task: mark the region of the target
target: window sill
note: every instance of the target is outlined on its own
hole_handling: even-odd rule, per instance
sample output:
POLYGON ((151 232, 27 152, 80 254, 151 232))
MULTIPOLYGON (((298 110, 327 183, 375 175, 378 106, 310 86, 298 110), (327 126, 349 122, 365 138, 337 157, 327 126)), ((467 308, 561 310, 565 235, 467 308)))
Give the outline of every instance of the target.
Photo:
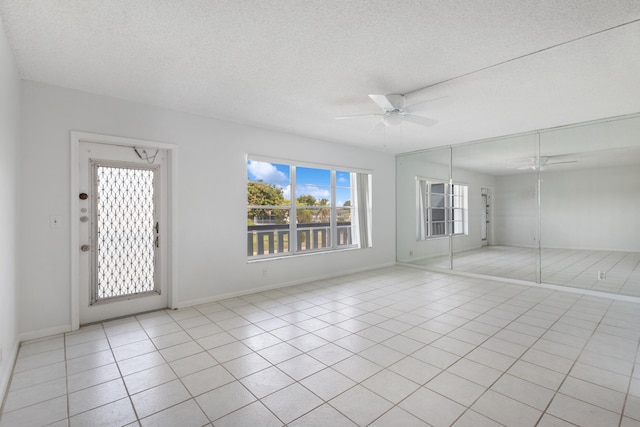
POLYGON ((353 246, 351 247, 346 247, 337 249, 313 251, 301 253, 294 253, 282 255, 264 256, 258 257, 254 257, 247 259, 247 263, 250 264, 270 261, 312 256, 345 252, 360 250, 361 248, 353 246))

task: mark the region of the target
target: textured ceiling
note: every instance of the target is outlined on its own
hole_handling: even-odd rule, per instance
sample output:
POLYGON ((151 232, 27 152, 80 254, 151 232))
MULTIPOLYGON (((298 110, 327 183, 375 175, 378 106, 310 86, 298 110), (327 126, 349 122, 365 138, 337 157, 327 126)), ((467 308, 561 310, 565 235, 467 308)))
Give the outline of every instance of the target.
POLYGON ((401 1, 355 0, 249 0, 0 0, 0 11, 22 78, 321 139, 397 153, 625 114, 640 112, 640 0, 405 0, 401 1), (428 129, 409 123, 372 132, 376 119, 334 120, 336 116, 376 113, 381 111, 367 94, 405 93, 410 104, 448 95, 451 104, 425 114, 441 122, 428 129))

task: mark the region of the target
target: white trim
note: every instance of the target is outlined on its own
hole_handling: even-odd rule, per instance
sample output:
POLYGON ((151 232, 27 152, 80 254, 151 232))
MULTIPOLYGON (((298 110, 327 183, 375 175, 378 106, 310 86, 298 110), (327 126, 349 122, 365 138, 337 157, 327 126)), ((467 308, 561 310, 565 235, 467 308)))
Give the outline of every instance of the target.
MULTIPOLYGON (((178 259, 177 252, 173 248, 178 247, 178 234, 176 225, 178 220, 178 146, 173 144, 77 131, 70 131, 70 155, 71 159, 70 176, 71 211, 70 216, 71 266, 71 323, 67 330, 79 330, 80 322, 79 269, 79 255, 77 245, 79 236, 78 227, 72 226, 79 223, 79 205, 78 198, 73 196, 77 193, 79 175, 78 171, 79 147, 81 142, 98 143, 121 146, 134 146, 142 148, 161 149, 168 151, 168 186, 167 191, 169 200, 168 207, 170 241, 167 246, 167 252, 168 261, 167 270, 168 306, 174 308, 178 299, 178 259)), ((32 333, 38 335, 39 331, 32 333)), ((59 332, 66 332, 64 329, 59 332)))
POLYGON ((333 164, 314 163, 288 159, 286 158, 279 158, 248 153, 247 152, 246 157, 247 162, 251 160, 262 162, 281 164, 285 164, 291 166, 297 166, 314 168, 334 170, 342 172, 355 172, 373 174, 373 170, 348 166, 333 164))
POLYGON ((520 279, 515 279, 504 277, 494 276, 449 269, 444 269, 435 267, 418 265, 407 262, 397 262, 397 265, 404 266, 441 274, 488 280, 504 283, 527 286, 577 294, 633 303, 640 303, 640 297, 620 294, 615 294, 602 291, 597 291, 561 285, 551 284, 543 282, 539 283, 520 279))
POLYGON ((4 369, 0 373, 0 409, 4 409, 3 408, 4 399, 7 394, 9 385, 15 365, 17 358, 18 351, 20 346, 20 341, 16 341, 8 356, 4 356, 3 363, 4 369))
POLYGON ((253 288, 241 291, 225 293, 214 296, 180 302, 176 308, 183 308, 206 304, 222 300, 256 293, 293 286, 316 281, 329 279, 346 275, 379 269, 396 265, 395 261, 381 264, 375 266, 371 266, 343 271, 333 274, 320 275, 311 277, 306 277, 300 280, 296 280, 253 288))
POLYGON ((18 337, 19 342, 22 343, 26 341, 34 340, 38 339, 51 337, 60 334, 72 331, 71 325, 61 325, 54 327, 32 331, 20 334, 18 337))

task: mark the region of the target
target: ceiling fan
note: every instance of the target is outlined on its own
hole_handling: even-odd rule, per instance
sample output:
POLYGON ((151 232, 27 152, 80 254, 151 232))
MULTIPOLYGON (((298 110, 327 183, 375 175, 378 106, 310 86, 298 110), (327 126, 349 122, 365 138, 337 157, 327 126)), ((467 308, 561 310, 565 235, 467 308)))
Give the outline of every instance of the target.
MULTIPOLYGON (((568 155, 555 155, 553 156, 540 156, 539 169, 542 170, 550 166, 563 164, 576 163, 579 161, 575 160, 562 160, 562 158, 566 158, 568 155)), ((530 169, 534 170, 538 170, 538 165, 535 157, 531 157, 527 159, 527 162, 517 166, 512 167, 513 169, 524 170, 530 169)))
POLYGON ((383 111, 383 113, 335 117, 337 120, 348 119, 369 118, 373 117, 380 118, 379 125, 390 126, 397 126, 404 122, 409 122, 418 125, 428 127, 435 125, 439 121, 415 114, 415 113, 440 107, 450 103, 449 97, 442 97, 423 102, 405 106, 406 96, 399 94, 391 94, 389 95, 368 95, 383 111))

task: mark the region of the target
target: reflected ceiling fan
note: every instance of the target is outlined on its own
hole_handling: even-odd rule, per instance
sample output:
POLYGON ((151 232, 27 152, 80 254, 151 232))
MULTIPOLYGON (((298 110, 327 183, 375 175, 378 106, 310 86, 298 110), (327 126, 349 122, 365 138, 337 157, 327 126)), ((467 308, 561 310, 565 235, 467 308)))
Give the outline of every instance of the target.
POLYGON ((409 122, 421 126, 429 127, 438 123, 438 121, 430 118, 414 114, 416 113, 437 108, 446 105, 450 103, 450 97, 442 97, 423 102, 405 106, 407 96, 398 94, 392 94, 388 95, 368 95, 383 111, 383 113, 335 117, 337 120, 350 119, 371 118, 373 117, 381 119, 376 127, 387 126, 396 126, 405 122, 409 122))
MULTIPOLYGON (((564 164, 577 163, 579 160, 562 160, 572 155, 554 155, 552 156, 540 156, 539 167, 541 171, 550 166, 564 164)), ((536 171, 534 170, 538 170, 536 158, 531 156, 527 161, 515 166, 511 167, 511 169, 526 170, 530 169, 536 171)))

